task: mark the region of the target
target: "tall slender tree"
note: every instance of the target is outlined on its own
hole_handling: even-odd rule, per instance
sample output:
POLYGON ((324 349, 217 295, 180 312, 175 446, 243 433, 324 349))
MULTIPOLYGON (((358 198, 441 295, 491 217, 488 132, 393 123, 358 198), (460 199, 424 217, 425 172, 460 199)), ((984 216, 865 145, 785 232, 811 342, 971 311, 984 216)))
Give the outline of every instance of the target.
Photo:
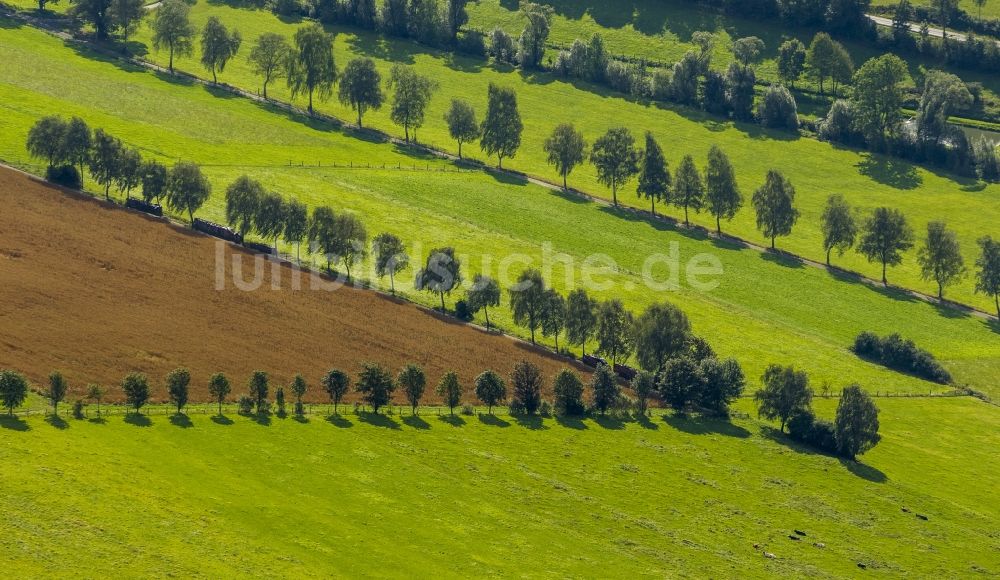
POLYGON ((431 250, 424 267, 417 274, 414 286, 416 290, 439 293, 442 313, 445 309, 444 296, 450 293, 461 284, 461 261, 456 258, 454 248, 450 247, 444 247, 431 250))
POLYGON ((337 78, 337 70, 333 53, 333 36, 325 32, 321 25, 313 24, 297 29, 294 39, 294 47, 286 65, 286 79, 292 98, 304 93, 308 95, 308 113, 313 114, 313 100, 314 94, 322 101, 328 99, 332 93, 334 84, 337 78))
POLYGON ((902 254, 913 246, 914 235, 903 214, 899 210, 883 207, 875 209, 869 218, 865 221, 862 231, 862 236, 857 250, 871 262, 879 262, 882 266, 882 281, 884 285, 888 285, 886 274, 887 267, 900 264, 903 258, 902 254))
POLYGON ((568 189, 567 176, 578 165, 585 159, 586 142, 582 134, 569 123, 563 123, 555 127, 553 133, 545 140, 544 149, 547 155, 547 160, 549 164, 554 166, 561 176, 563 181, 563 190, 568 189))
POLYGON ((611 129, 596 141, 591 152, 590 159, 597 172, 598 181, 612 189, 614 206, 617 206, 617 189, 624 185, 639 172, 639 153, 635 147, 635 141, 630 131, 622 126, 611 129))
POLYGON ((767 237, 771 239, 771 250, 775 249, 775 238, 779 236, 786 236, 790 234, 795 223, 800 215, 794 204, 795 190, 791 183, 778 171, 773 169, 768 171, 764 184, 755 192, 752 200, 757 216, 757 228, 767 237))
POLYGON ((641 168, 636 194, 649 200, 651 204, 651 214, 656 216, 656 201, 667 202, 670 198, 671 176, 662 149, 651 132, 647 131, 645 135, 645 147, 642 158, 641 168))
POLYGON ((826 206, 821 218, 827 267, 831 265, 831 253, 833 249, 837 249, 839 255, 843 255, 845 251, 854 245, 857 234, 857 227, 850 207, 843 195, 833 194, 828 197, 826 206))
POLYGON ((379 110, 384 102, 384 95, 381 88, 381 76, 377 69, 374 61, 370 58, 360 57, 352 60, 348 63, 341 78, 338 96, 341 103, 349 106, 356 111, 358 128, 362 128, 363 115, 370 109, 379 110))
POLYGON ((1000 241, 995 241, 988 235, 977 240, 982 252, 976 261, 977 270, 975 289, 977 293, 981 293, 994 298, 997 311, 997 316, 1000 320, 1000 241))
POLYGON ((267 88, 270 82, 284 76, 287 72, 292 54, 292 49, 284 35, 272 32, 265 32, 259 36, 250 52, 249 61, 253 74, 261 77, 263 82, 263 98, 268 99, 267 88))
POLYGON ((545 305, 545 286, 541 273, 536 269, 527 269, 520 274, 516 283, 509 290, 510 302, 514 323, 529 330, 532 344, 535 344, 535 331, 541 327, 545 305))
POLYGON ((375 261, 375 271, 377 276, 381 278, 387 275, 390 277, 391 292, 395 294, 394 281, 395 274, 407 267, 409 263, 409 258, 401 239, 392 233, 382 233, 374 238, 372 244, 375 261))
POLYGON ((153 48, 158 51, 165 46, 169 52, 168 70, 173 73, 173 64, 175 56, 189 56, 192 51, 192 40, 196 32, 189 19, 190 8, 184 0, 164 0, 157 10, 151 23, 153 30, 153 48))
POLYGON ((735 171, 727 155, 718 146, 714 145, 709 150, 705 177, 706 187, 706 200, 709 211, 716 218, 717 226, 717 233, 721 235, 721 219, 731 220, 736 215, 743 205, 743 198, 736 180, 735 171))
POLYGON ((690 226, 689 217, 689 208, 699 213, 705 202, 705 191, 699 171, 695 165, 693 157, 689 154, 683 158, 676 172, 672 200, 674 205, 684 209, 685 224, 690 226))
POLYGON ((481 126, 480 148, 489 156, 497 155, 498 161, 498 168, 502 168, 503 158, 513 158, 520 146, 523 129, 523 124, 519 112, 516 94, 513 89, 500 86, 490 83, 488 90, 488 99, 487 112, 481 126))
POLYGON ((932 221, 927 224, 927 234, 924 245, 918 253, 917 259, 921 269, 922 278, 926 281, 932 280, 938 284, 938 299, 942 301, 945 287, 957 282, 965 275, 966 271, 958 240, 955 232, 947 229, 943 221, 932 221))

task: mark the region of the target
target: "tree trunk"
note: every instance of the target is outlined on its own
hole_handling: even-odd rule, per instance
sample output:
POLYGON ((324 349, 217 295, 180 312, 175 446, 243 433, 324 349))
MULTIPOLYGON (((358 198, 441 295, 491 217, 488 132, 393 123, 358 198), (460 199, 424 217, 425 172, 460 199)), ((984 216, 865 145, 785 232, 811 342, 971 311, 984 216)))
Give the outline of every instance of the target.
POLYGON ((263 97, 266 101, 267 99, 267 88, 268 82, 266 79, 263 85, 263 97))
POLYGON ((564 185, 564 190, 568 190, 567 179, 567 172, 564 170, 562 173, 564 185))
POLYGON ((938 295, 939 301, 943 301, 943 284, 939 281, 938 280, 938 284, 939 290, 938 295))
POLYGON ((221 418, 222 414, 222 402, 223 401, 219 400, 218 405, 218 414, 221 418))
POLYGON ((617 197, 617 186, 616 182, 613 178, 612 180, 613 198, 613 203, 616 208, 618 206, 617 197))
POLYGON ((882 280, 883 284, 887 287, 886 267, 886 263, 887 262, 883 261, 882 266, 882 280))
POLYGON ((716 216, 717 220, 717 234, 721 236, 721 219, 719 215, 716 216))
POLYGON ((311 116, 313 112, 313 92, 311 88, 310 88, 309 92, 308 107, 308 111, 311 116))
POLYGON ((831 264, 831 252, 832 248, 828 248, 826 254, 826 265, 829 267, 831 264))
POLYGON ((360 106, 358 109, 358 127, 359 129, 363 128, 362 121, 362 114, 360 106))
POLYGON ((498 169, 502 169, 502 163, 503 157, 502 155, 498 155, 498 169))
POLYGON ((651 197, 651 212, 652 216, 656 217, 655 204, 655 197, 651 197))
POLYGON ((213 66, 212 70, 213 78, 213 84, 217 84, 217 75, 216 70, 213 66))
POLYGON ((488 307, 484 307, 484 312, 486 319, 488 333, 491 329, 491 325, 488 313, 488 307))
POLYGON ((173 61, 174 49, 173 44, 171 44, 169 52, 169 58, 168 67, 171 74, 173 73, 173 61))
POLYGON ((458 157, 461 161, 462 157, 462 142, 460 139, 458 142, 458 157))
POLYGON ((1000 294, 995 294, 995 300, 997 311, 997 316, 999 320, 1000 318, 1000 294))
POLYGON ((395 293, 394 284, 394 275, 390 270, 390 278, 391 292, 394 296, 395 293))
POLYGON ((441 308, 442 313, 446 312, 445 308, 444 297, 443 299, 444 294, 442 290, 439 294, 440 294, 441 308))
POLYGON ((684 209, 685 213, 685 226, 689 225, 689 220, 688 207, 685 203, 684 209))
POLYGON ((771 249, 774 250, 776 249, 775 244, 775 236, 771 236, 771 249))
POLYGON ((559 350, 559 345, 558 338, 559 334, 558 331, 555 335, 555 345, 556 351, 558 354, 559 350))
POLYGON ((530 329, 531 335, 531 341, 534 346, 535 344, 535 332, 534 328, 532 328, 530 329))

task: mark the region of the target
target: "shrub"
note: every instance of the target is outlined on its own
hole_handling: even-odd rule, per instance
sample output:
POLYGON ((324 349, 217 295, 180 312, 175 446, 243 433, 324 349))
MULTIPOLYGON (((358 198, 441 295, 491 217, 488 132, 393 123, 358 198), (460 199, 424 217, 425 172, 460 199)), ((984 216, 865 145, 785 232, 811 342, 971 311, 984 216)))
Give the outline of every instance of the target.
POLYGON ((487 46, 484 34, 479 31, 471 30, 459 33, 456 40, 456 50, 462 53, 479 57, 483 57, 487 55, 487 46))
POLYGON ((813 412, 809 410, 800 412, 790 418, 788 424, 789 436, 795 440, 828 453, 837 453, 837 448, 834 424, 828 421, 816 418, 813 412))
POLYGON ((73 408, 73 417, 76 419, 81 420, 85 418, 84 411, 85 404, 81 399, 77 399, 74 403, 73 408))
POLYGON ((473 405, 469 404, 465 404, 462 409, 462 414, 467 416, 471 416, 475 415, 475 408, 473 405))
POLYGON ((69 165, 61 165, 63 166, 48 167, 46 171, 46 180, 52 183, 78 190, 82 189, 82 179, 78 170, 75 166, 69 165))
POLYGON ((661 101, 667 101, 671 99, 671 94, 672 76, 669 70, 665 69, 657 69, 653 74, 651 80, 651 95, 654 100, 661 101))
POLYGON ((241 414, 248 415, 252 413, 254 406, 255 401, 250 397, 245 395, 240 397, 238 401, 239 413, 241 414))
POLYGON ((508 410, 511 415, 520 415, 527 414, 527 411, 524 405, 520 400, 516 399, 512 399, 509 404, 508 410))
POLYGON ((917 347, 911 340, 903 339, 899 334, 892 334, 882 339, 870 332, 862 332, 856 337, 853 349, 858 356, 880 363, 887 367, 902 372, 910 373, 922 378, 942 384, 947 384, 951 382, 952 378, 949 372, 941 366, 930 353, 917 347))
POLYGON ((553 408, 552 404, 548 400, 543 400, 540 404, 538 410, 540 416, 545 417, 552 417, 553 408))
POLYGON ((765 94, 758 107, 758 114, 761 124, 765 127, 787 129, 791 131, 798 131, 798 119, 796 102, 788 89, 780 85, 772 85, 766 90, 765 94))
POLYGON ((517 51, 514 39, 500 27, 496 27, 490 34, 489 54, 498 62, 510 64, 516 64, 516 59, 517 51))
POLYGON ((827 115, 818 125, 818 136, 822 140, 850 145, 864 145, 864 138, 855 128, 855 111, 849 101, 841 99, 834 102, 827 115))
POLYGON ((464 300, 458 300, 455 305, 455 316, 460 319, 465 321, 469 321, 473 319, 473 314, 470 309, 468 303, 464 300))

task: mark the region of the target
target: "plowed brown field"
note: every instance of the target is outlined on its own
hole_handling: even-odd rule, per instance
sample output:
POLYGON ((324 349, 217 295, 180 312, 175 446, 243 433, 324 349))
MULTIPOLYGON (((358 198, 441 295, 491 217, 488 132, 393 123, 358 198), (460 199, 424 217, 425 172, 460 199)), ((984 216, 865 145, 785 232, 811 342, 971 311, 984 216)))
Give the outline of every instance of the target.
POLYGON ((310 384, 310 400, 324 400, 317 384, 324 371, 336 366, 355 374, 363 360, 388 364, 395 372, 406 362, 422 363, 429 377, 428 400, 435 400, 432 387, 444 372, 455 369, 470 392, 473 378, 488 367, 507 375, 516 361, 526 358, 541 366, 548 382, 568 361, 508 337, 495 335, 372 291, 346 287, 333 291, 311 289, 313 279, 287 265, 280 266, 280 289, 271 290, 271 263, 264 268, 262 289, 247 292, 235 288, 231 278, 232 255, 244 255, 245 280, 254 278, 249 254, 205 236, 86 197, 63 192, 12 170, 0 167, 0 367, 21 370, 36 384, 43 384, 53 369, 62 371, 77 394, 91 381, 110 386, 112 398, 119 398, 117 386, 128 371, 147 372, 157 400, 165 398, 162 378, 172 369, 183 365, 192 371, 192 399, 206 400, 208 376, 217 371, 226 372, 239 395, 251 370, 268 370, 276 384, 286 384, 295 373, 302 373, 310 384), (216 290, 216 252, 225 254, 227 289, 216 290), (291 289, 297 275, 302 290, 291 289))

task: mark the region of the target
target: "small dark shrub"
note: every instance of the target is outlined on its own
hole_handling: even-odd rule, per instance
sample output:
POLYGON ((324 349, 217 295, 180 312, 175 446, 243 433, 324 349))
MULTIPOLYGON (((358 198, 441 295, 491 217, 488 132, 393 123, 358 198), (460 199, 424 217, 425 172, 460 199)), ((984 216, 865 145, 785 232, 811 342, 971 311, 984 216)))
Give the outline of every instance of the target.
POLYGON ((239 413, 247 415, 252 413, 255 403, 253 399, 248 396, 241 396, 238 402, 239 413))
POLYGON ((460 300, 456 302, 455 309, 455 316, 462 320, 469 321, 473 319, 473 315, 466 301, 460 300))
POLYGON ((467 416, 471 416, 475 415, 475 408, 473 405, 469 404, 465 404, 462 409, 462 414, 467 416))
POLYGON ((816 418, 811 410, 796 414, 788 420, 789 436, 795 440, 825 452, 832 453, 837 453, 836 437, 834 425, 828 421, 816 418))
POLYGON ((82 179, 79 172, 75 166, 69 165, 65 165, 55 167, 49 166, 46 171, 46 180, 59 185, 73 189, 80 190, 82 187, 82 179))
POLYGON ((478 57, 485 57, 487 54, 487 46, 484 34, 478 31, 472 30, 459 33, 456 42, 456 50, 465 54, 478 57))
POLYGON ((951 382, 952 378, 949 372, 940 365, 930 353, 917 347, 913 341, 904 339, 899 334, 893 334, 883 338, 869 332, 862 332, 855 340, 853 349, 856 354, 864 358, 878 362, 892 369, 902 372, 910 373, 925 379, 942 384, 947 384, 951 382))
POLYGON ((528 413, 524 405, 520 400, 516 399, 512 399, 509 403, 509 413, 512 415, 523 415, 528 413))
POLYGON ((553 412, 553 407, 551 403, 547 400, 543 400, 540 404, 538 410, 540 416, 545 417, 551 417, 553 412))
POLYGON ((76 419, 84 419, 84 409, 85 405, 83 401, 78 399, 74 402, 73 409, 73 417, 76 419))

